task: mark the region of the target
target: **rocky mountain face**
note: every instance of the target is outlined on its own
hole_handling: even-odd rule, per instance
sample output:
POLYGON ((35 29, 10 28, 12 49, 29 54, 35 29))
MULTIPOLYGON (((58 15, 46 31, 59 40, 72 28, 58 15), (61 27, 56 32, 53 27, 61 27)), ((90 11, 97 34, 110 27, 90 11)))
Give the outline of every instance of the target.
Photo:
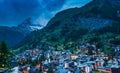
POLYGON ((120 30, 120 6, 120 1, 118 0, 94 0, 92 1, 86 5, 80 8, 74 8, 68 9, 58 13, 48 22, 47 26, 40 30, 36 31, 35 31, 30 34, 19 44, 18 44, 16 48, 26 49, 24 48, 27 47, 31 48, 36 47, 36 46, 40 48, 44 44, 55 46, 56 45, 65 44, 72 41, 73 42, 78 42, 82 40, 89 42, 98 42, 101 40, 103 41, 101 42, 107 41, 111 43, 115 42, 116 40, 120 40, 120 34, 119 36, 120 30), (30 45, 32 46, 27 46, 30 45))
POLYGON ((27 19, 22 22, 22 23, 17 26, 17 28, 23 30, 31 32, 31 31, 38 30, 42 28, 42 25, 38 24, 33 24, 31 18, 27 18, 27 19))

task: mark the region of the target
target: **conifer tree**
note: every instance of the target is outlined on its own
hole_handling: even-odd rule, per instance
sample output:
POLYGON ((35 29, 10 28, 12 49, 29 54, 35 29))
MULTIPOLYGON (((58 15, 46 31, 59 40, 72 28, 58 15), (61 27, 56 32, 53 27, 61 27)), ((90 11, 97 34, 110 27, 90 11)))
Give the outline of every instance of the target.
POLYGON ((0 67, 9 67, 9 55, 10 53, 8 48, 5 42, 3 42, 5 41, 1 42, 0 47, 0 67))

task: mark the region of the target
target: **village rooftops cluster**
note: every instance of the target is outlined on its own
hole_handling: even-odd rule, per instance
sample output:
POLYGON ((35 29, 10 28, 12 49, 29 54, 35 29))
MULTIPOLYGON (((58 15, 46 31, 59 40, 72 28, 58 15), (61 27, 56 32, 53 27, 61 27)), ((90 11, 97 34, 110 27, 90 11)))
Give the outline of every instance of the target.
MULTIPOLYGON (((29 72, 30 73, 39 73, 41 72, 46 73, 51 69, 53 72, 58 73, 76 73, 83 72, 87 73, 94 72, 96 70, 102 72, 111 73, 115 73, 116 71, 120 72, 120 59, 119 55, 118 57, 112 57, 105 54, 99 50, 96 52, 99 54, 89 55, 84 54, 86 53, 78 54, 74 54, 70 52, 70 50, 59 51, 49 50, 43 53, 43 51, 36 49, 32 50, 28 50, 16 57, 16 58, 20 58, 16 60, 18 61, 16 62, 21 62, 19 63, 23 64, 21 60, 23 60, 25 64, 29 60, 33 61, 37 60, 36 63, 37 61, 36 65, 32 66, 31 63, 33 62, 26 64, 20 66, 20 64, 18 70, 25 73, 29 72), (41 56, 44 56, 44 60, 40 60, 41 56)), ((83 45, 82 47, 81 45, 81 50, 78 51, 80 52, 86 52, 89 48, 87 46, 83 45)), ((116 47, 115 50, 115 51, 117 54, 119 50, 120 52, 120 48, 118 47, 116 47)), ((92 46, 95 48, 95 47, 93 44, 92 46)))
POLYGON ((114 47, 115 56, 110 56, 106 54, 99 49, 97 49, 95 45, 91 45, 87 43, 88 44, 82 44, 80 47, 80 49, 77 49, 76 53, 73 53, 69 50, 64 50, 56 51, 52 49, 46 50, 48 51, 38 50, 40 49, 27 50, 11 59, 11 66, 15 68, 10 69, 12 70, 12 73, 44 73, 76 73, 93 73, 97 71, 99 72, 112 73, 119 73, 120 71, 120 46, 114 47), (89 50, 91 47, 95 49, 92 50, 93 54, 93 55, 86 54, 91 50, 89 50))

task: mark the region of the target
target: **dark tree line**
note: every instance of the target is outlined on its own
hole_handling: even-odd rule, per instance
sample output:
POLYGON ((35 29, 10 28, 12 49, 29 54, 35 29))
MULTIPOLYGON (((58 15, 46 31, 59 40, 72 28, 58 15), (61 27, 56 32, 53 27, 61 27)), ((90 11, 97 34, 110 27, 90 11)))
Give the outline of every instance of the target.
POLYGON ((9 63, 9 57, 10 59, 9 55, 10 57, 10 52, 5 42, 4 41, 0 43, 0 68, 9 67, 10 66, 9 63))

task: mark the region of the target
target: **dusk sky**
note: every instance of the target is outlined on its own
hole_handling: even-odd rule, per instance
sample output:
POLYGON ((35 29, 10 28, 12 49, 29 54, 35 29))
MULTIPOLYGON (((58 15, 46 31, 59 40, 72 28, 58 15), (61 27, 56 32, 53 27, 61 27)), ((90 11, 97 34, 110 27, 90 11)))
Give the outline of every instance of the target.
POLYGON ((34 23, 38 23, 42 25, 46 25, 47 23, 56 13, 65 9, 77 7, 80 7, 84 5, 90 1, 92 0, 0 0, 0 26, 16 26, 22 22, 24 20, 29 17, 31 17, 33 19, 34 23))

